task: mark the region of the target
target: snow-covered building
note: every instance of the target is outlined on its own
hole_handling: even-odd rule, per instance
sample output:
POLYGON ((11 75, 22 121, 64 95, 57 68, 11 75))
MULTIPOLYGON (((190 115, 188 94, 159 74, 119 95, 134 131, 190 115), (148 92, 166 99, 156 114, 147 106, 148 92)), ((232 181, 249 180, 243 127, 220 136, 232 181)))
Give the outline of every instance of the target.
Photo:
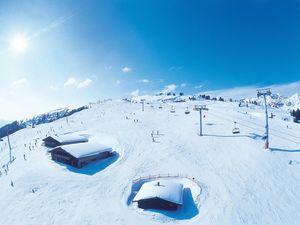
POLYGON ((51 150, 50 151, 52 159, 56 161, 65 163, 70 165, 74 167, 81 168, 86 165, 92 162, 103 159, 107 158, 113 155, 113 149, 110 147, 101 144, 95 143, 78 143, 80 144, 75 144, 59 146, 51 150))
POLYGON ((159 181, 153 181, 145 183, 142 186, 135 197, 134 196, 133 202, 137 202, 139 208, 146 209, 153 209, 172 210, 176 210, 178 207, 183 205, 183 184, 176 183, 169 181, 161 180, 159 181))
POLYGON ((49 136, 44 139, 43 140, 45 146, 52 148, 63 145, 74 144, 86 142, 88 142, 88 138, 85 137, 80 135, 72 134, 65 134, 67 135, 53 136, 49 136))

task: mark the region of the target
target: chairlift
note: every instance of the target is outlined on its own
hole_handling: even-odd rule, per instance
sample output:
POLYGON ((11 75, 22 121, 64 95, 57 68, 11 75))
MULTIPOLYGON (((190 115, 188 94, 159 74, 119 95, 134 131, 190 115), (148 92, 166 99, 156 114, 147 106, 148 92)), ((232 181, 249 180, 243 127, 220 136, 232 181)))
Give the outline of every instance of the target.
POLYGON ((185 111, 185 114, 190 114, 190 111, 188 110, 188 106, 185 111))
POLYGON ((236 120, 234 123, 234 127, 232 131, 233 134, 237 134, 240 133, 240 129, 236 127, 236 120))

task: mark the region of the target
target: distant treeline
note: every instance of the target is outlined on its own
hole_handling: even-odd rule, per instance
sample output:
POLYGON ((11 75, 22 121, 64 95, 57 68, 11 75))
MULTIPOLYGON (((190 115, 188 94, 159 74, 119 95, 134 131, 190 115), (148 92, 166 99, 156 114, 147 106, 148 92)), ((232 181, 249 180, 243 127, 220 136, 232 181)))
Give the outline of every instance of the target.
POLYGON ((24 121, 15 121, 0 128, 0 138, 6 137, 8 133, 10 135, 20 130, 30 126, 31 127, 35 127, 35 126, 40 124, 49 123, 62 118, 70 116, 73 114, 81 111, 88 108, 87 106, 83 106, 76 109, 71 110, 67 109, 63 109, 61 110, 43 114, 32 118, 28 120, 24 121))
POLYGON ((300 121, 300 110, 299 109, 291 111, 291 116, 293 116, 295 121, 295 122, 300 121))

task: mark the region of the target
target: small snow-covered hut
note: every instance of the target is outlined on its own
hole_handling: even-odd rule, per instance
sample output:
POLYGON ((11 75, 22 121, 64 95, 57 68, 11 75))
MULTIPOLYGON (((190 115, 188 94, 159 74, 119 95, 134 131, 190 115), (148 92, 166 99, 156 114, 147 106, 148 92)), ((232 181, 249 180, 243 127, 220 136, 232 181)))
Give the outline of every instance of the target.
POLYGON ((146 209, 151 209, 172 210, 176 210, 178 207, 183 205, 183 185, 181 184, 168 181, 152 181, 150 182, 144 183, 133 200, 133 202, 137 202, 139 208, 146 209))
POLYGON ((67 145, 59 146, 55 148, 50 151, 52 159, 56 161, 65 163, 77 168, 81 168, 86 165, 95 161, 107 158, 113 155, 113 149, 110 147, 101 144, 93 143, 78 143, 80 144, 72 145, 67 145))
POLYGON ((74 144, 86 142, 88 142, 88 138, 85 137, 80 135, 74 134, 67 134, 65 135, 53 136, 49 136, 44 139, 43 140, 45 146, 52 148, 63 145, 74 144))

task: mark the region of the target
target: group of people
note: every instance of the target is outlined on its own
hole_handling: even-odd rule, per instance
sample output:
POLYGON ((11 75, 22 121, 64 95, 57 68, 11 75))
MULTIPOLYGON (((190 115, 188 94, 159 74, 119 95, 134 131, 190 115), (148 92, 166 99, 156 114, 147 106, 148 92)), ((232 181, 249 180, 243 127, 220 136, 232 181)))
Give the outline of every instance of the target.
POLYGON ((160 136, 159 130, 155 131, 157 132, 153 131, 151 133, 152 142, 155 142, 155 135, 157 135, 156 138, 159 134, 160 136))
MULTIPOLYGON (((13 163, 17 157, 13 156, 10 162, 5 164, 2 167, 2 171, 0 168, 0 177, 1 177, 5 174, 6 177, 8 175, 9 167, 9 163, 13 163)), ((27 148, 31 151, 35 149, 36 147, 37 149, 38 139, 35 139, 33 145, 30 141, 29 144, 26 144, 25 142, 24 146, 25 148, 29 147, 27 148)), ((25 153, 24 152, 23 157, 24 161, 27 161, 27 158, 25 153)), ((14 182, 11 180, 10 184, 12 188, 13 186, 14 188, 14 182)), ((34 190, 33 194, 35 192, 34 190)))
MULTIPOLYGON (((32 141, 28 143, 24 143, 25 150, 27 149, 30 151, 32 151, 38 148, 38 142, 39 138, 37 138, 32 141)), ((5 163, 0 169, 0 177, 5 176, 3 175, 7 176, 9 171, 9 163, 5 163)), ((15 182, 12 180, 11 179, 10 185, 13 189, 15 186, 15 182)), ((51 132, 55 133, 54 127, 53 129, 51 126, 50 131, 48 131, 48 134, 52 133, 51 132)), ((25 161, 29 160, 28 159, 25 153, 23 155, 23 160, 25 161)), ((13 156, 10 162, 11 163, 13 163, 15 161, 16 157, 13 156)), ((33 193, 36 193, 37 189, 38 188, 34 188, 30 191, 33 193)), ((41 130, 37 130, 37 134, 42 134, 42 132, 41 130)), ((5 141, 5 146, 6 148, 7 144, 5 141)))

